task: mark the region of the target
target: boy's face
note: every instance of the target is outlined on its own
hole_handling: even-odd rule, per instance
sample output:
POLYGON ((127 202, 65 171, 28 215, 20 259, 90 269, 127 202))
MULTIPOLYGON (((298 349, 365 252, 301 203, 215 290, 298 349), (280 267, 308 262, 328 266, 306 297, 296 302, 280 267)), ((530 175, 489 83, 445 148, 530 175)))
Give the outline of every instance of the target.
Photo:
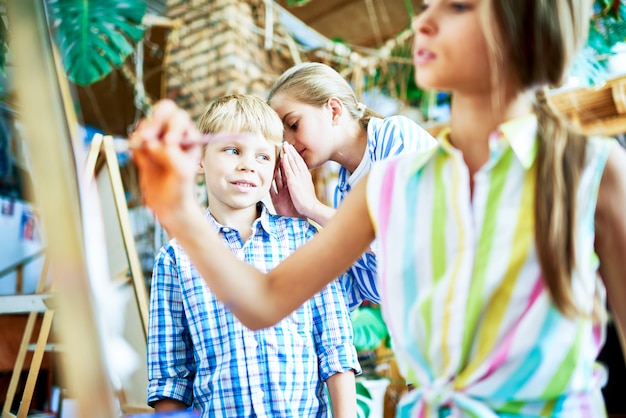
POLYGON ((255 207, 258 202, 267 195, 272 182, 276 160, 276 145, 259 135, 250 134, 239 137, 230 137, 222 141, 216 141, 207 145, 202 159, 202 163, 210 206, 221 205, 227 208, 236 209, 255 207))

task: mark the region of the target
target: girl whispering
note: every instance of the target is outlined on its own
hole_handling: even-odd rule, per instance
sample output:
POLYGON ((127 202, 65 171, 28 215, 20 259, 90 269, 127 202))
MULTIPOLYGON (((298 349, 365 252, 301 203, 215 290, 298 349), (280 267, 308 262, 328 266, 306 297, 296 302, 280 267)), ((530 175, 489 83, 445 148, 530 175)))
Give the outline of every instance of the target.
MULTIPOLYGON (((359 101, 354 91, 343 77, 331 67, 321 63, 306 62, 288 69, 276 81, 268 94, 268 102, 283 120, 286 143, 276 179, 277 190, 271 190, 273 204, 279 214, 310 218, 322 226, 326 225, 351 188, 363 178, 374 162, 411 152, 427 150, 435 145, 435 139, 430 134, 409 118, 399 115, 383 117, 359 101), (309 169, 317 168, 331 160, 339 164, 338 183, 335 189, 333 207, 329 207, 317 198, 309 169)), ((377 267, 375 252, 371 247, 351 268, 351 275, 343 275, 341 279, 348 305, 353 309, 366 299, 379 304, 380 298, 376 277, 377 267)))

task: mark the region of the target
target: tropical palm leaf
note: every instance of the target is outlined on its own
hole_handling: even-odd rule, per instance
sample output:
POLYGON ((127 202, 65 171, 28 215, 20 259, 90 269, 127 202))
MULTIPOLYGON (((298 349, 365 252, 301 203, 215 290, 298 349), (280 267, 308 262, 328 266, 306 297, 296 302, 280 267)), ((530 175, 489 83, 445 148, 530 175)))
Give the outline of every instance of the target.
MULTIPOLYGON (((4 19, 0 15, 0 71, 3 76, 5 75, 5 69, 7 56, 8 52, 9 32, 4 19)), ((5 11, 5 6, 3 0, 0 4, 0 7, 5 11)))
POLYGON ((69 79, 79 85, 86 86, 104 78, 115 68, 121 66, 134 49, 134 45, 143 37, 144 29, 141 23, 146 10, 146 0, 48 0, 48 9, 50 16, 50 23, 69 79))
POLYGON ((379 347, 389 336, 388 330, 380 312, 380 308, 360 307, 350 313, 353 327, 353 343, 358 351, 370 351, 379 347))
POLYGON ((373 402, 372 395, 362 382, 358 381, 356 383, 357 411, 357 418, 368 418, 373 407, 373 402))
POLYGON ((608 61, 615 52, 614 47, 618 44, 626 41, 626 4, 617 0, 595 0, 593 12, 586 44, 577 55, 570 70, 570 75, 576 77, 584 88, 602 84, 611 76, 608 71, 608 61))

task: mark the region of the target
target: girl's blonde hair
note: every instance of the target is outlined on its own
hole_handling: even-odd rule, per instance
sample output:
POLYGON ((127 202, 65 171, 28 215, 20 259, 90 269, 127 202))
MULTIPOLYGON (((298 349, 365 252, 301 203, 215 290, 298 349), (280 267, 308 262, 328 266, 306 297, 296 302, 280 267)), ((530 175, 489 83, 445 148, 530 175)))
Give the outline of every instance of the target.
POLYGON ((536 246, 545 282, 556 306, 564 314, 570 316, 580 313, 573 302, 571 275, 576 263, 575 256, 576 193, 585 159, 586 142, 584 136, 574 130, 571 126, 548 102, 545 91, 546 87, 560 85, 575 55, 582 45, 588 33, 591 5, 591 0, 491 0, 495 29, 491 43, 498 46, 498 50, 494 51, 497 73, 504 71, 514 74, 521 88, 537 92, 535 109, 538 121, 538 150, 536 162, 535 223, 536 246))
MULTIPOLYGON (((250 133, 262 136, 269 141, 281 145, 283 141, 284 126, 277 113, 266 103, 261 98, 251 95, 234 94, 220 97, 211 102, 205 109, 199 120, 198 126, 201 132, 208 133, 228 132, 233 133, 250 133)), ((276 146, 277 154, 280 150, 280 146, 276 146)))
POLYGON ((354 119, 358 121, 363 128, 367 129, 367 124, 372 117, 382 118, 382 116, 359 102, 354 91, 348 83, 337 71, 325 64, 312 62, 307 62, 293 66, 285 71, 275 82, 268 95, 267 103, 271 104, 272 99, 276 96, 285 96, 302 103, 318 107, 322 106, 332 97, 338 98, 354 119))

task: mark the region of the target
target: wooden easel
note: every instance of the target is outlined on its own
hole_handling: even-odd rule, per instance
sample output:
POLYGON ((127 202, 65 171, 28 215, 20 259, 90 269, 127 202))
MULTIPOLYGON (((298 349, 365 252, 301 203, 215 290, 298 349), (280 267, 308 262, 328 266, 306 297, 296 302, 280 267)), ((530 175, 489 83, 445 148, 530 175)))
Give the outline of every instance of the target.
MULTIPOLYGON (((100 195, 103 205, 114 203, 115 214, 105 213, 105 217, 111 219, 116 218, 119 226, 119 235, 110 239, 115 240, 121 239, 127 262, 116 260, 112 274, 114 279, 125 280, 122 278, 130 276, 141 319, 144 336, 147 340, 148 318, 148 295, 145 280, 136 248, 127 205, 117 157, 114 147, 112 137, 96 134, 92 139, 87 156, 85 168, 85 174, 88 179, 95 175, 100 189, 100 195)), ((109 250, 113 246, 117 246, 117 242, 109 244, 109 250)), ((115 257, 112 253, 108 257, 115 257)))
POLYGON ((148 319, 148 294, 143 272, 136 248, 117 157, 112 137, 96 134, 91 141, 86 160, 85 173, 87 181, 96 181, 106 228, 107 249, 109 272, 114 283, 133 293, 135 299, 127 307, 127 311, 124 336, 127 341, 141 357, 138 369, 123 385, 122 390, 117 395, 123 413, 148 412, 153 410, 146 405, 147 372, 145 355, 147 339, 148 319))
POLYGON ((95 418, 109 418, 118 414, 111 378, 107 372, 104 353, 105 343, 99 330, 101 326, 94 301, 94 273, 89 264, 90 256, 96 257, 100 251, 99 243, 86 243, 84 232, 86 226, 102 220, 96 218, 91 210, 93 204, 84 194, 82 164, 84 160, 78 162, 76 156, 85 147, 77 129, 78 121, 69 86, 60 58, 56 52, 48 23, 44 0, 22 0, 7 2, 6 9, 12 30, 11 45, 16 70, 13 81, 18 105, 32 164, 33 188, 41 217, 46 244, 46 258, 50 266, 50 275, 55 291, 55 335, 63 345, 62 377, 64 386, 75 401, 77 416, 95 418))
MULTIPOLYGON (((131 322, 129 333, 140 337, 134 339, 134 348, 144 354, 147 337, 148 309, 148 296, 143 274, 134 241, 118 163, 112 137, 96 134, 92 140, 87 155, 84 174, 86 181, 98 181, 99 193, 103 207, 103 212, 107 212, 107 236, 112 280, 120 286, 131 285, 135 303, 137 316, 135 322, 131 322)), ((47 263, 45 263, 35 294, 0 296, 0 313, 29 313, 28 318, 14 367, 5 403, 2 410, 2 418, 23 418, 27 416, 50 333, 54 316, 54 310, 49 302, 52 298, 52 293, 46 293, 47 263), (10 410, 16 393, 27 352, 32 348, 31 340, 36 320, 43 313, 43 319, 36 342, 25 387, 17 415, 12 414, 10 410)), ((148 378, 136 377, 133 381, 127 382, 117 396, 123 413, 130 413, 152 411, 145 405, 145 391, 148 378)))
POLYGON ((28 317, 12 373, 4 405, 2 409, 2 418, 23 418, 27 417, 44 354, 47 348, 48 339, 50 334, 54 312, 51 293, 46 293, 46 283, 48 268, 48 264, 45 260, 35 294, 21 294, 0 296, 0 314, 29 313, 28 317), (11 408, 16 392, 27 353, 31 347, 31 339, 37 317, 43 312, 43 317, 30 365, 25 386, 17 415, 11 413, 11 408))

